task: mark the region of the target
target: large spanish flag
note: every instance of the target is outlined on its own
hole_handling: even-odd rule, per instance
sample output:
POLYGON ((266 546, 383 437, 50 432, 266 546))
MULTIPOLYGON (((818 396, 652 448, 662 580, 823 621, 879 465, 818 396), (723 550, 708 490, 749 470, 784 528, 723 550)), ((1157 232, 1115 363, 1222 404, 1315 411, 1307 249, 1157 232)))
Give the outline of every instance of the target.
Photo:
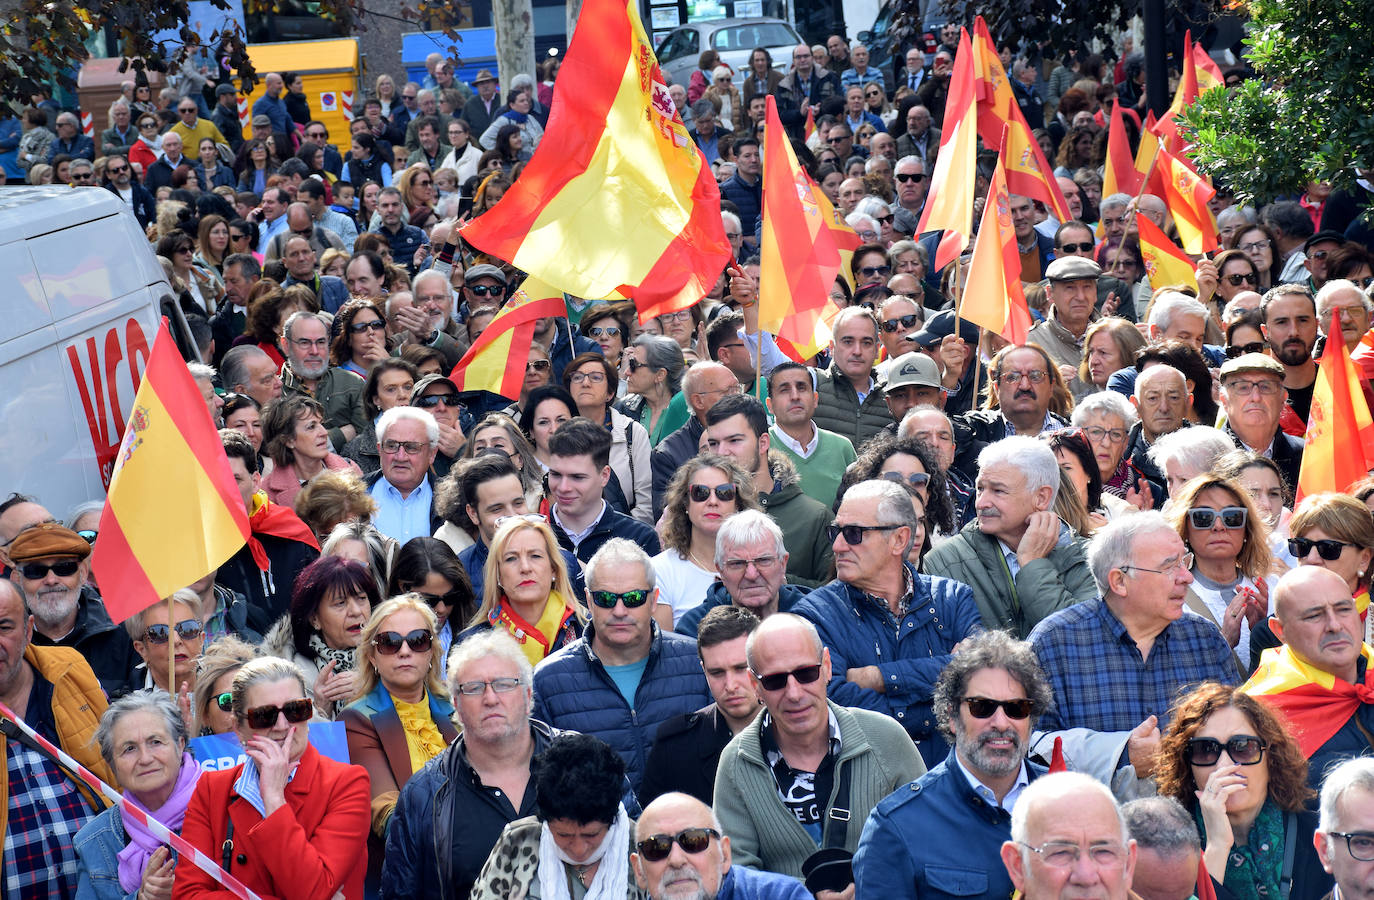
POLYGON ((713 174, 675 109, 633 3, 626 0, 587 0, 560 71, 556 100, 542 141, 520 176, 495 207, 462 229, 464 240, 563 291, 582 298, 633 297, 642 319, 694 305, 708 293, 732 256, 720 216, 720 196, 713 174))
POLYGON ((1326 491, 1345 492, 1351 484, 1364 478, 1374 466, 1374 423, 1354 364, 1340 335, 1339 313, 1333 312, 1331 328, 1327 333, 1336 337, 1328 340, 1319 362, 1305 437, 1306 442, 1296 489, 1296 503, 1305 496, 1326 491))
POLYGON ((1137 215, 1135 219, 1143 261, 1152 288, 1180 285, 1185 285, 1197 289, 1195 267, 1187 255, 1183 253, 1151 219, 1143 215, 1137 215))
POLYGON ((939 152, 931 179, 930 190, 916 234, 942 229, 944 233, 938 245, 933 266, 938 272, 959 256, 971 238, 976 169, 977 117, 972 47, 967 30, 961 30, 961 37, 952 74, 945 111, 939 152))
POLYGON ((1155 169, 1163 181, 1163 199, 1171 212, 1185 252, 1198 255, 1218 249, 1218 231, 1208 203, 1217 192, 1185 162, 1160 145, 1155 169))
POLYGON ((563 293, 531 275, 525 280, 456 365, 449 377, 460 391, 486 391, 514 400, 519 399, 537 321, 541 318, 567 316, 563 293))
POLYGON ((1193 53, 1193 44, 1190 30, 1185 33, 1184 50, 1182 62, 1182 74, 1171 105, 1158 122, 1155 129, 1166 149, 1177 155, 1184 153, 1186 148, 1184 139, 1179 129, 1178 116, 1195 101, 1199 93, 1199 86, 1196 62, 1193 53))
POLYGON ((106 503, 100 520, 100 538, 92 554, 92 567, 111 618, 118 624, 214 571, 244 545, 249 536, 248 514, 204 398, 179 354, 164 319, 152 348, 114 465, 106 503))
POLYGON ((1341 729, 1361 704, 1374 703, 1374 651, 1365 643, 1360 652, 1366 663, 1365 683, 1354 685, 1298 659, 1287 645, 1264 650, 1257 670, 1241 688, 1244 693, 1263 699, 1283 714, 1304 756, 1309 758, 1341 729))
POLYGON ((988 192, 966 283, 957 315, 1015 344, 1024 344, 1032 323, 1020 279, 1020 259, 1010 213, 1010 197, 1003 159, 999 158, 988 192))

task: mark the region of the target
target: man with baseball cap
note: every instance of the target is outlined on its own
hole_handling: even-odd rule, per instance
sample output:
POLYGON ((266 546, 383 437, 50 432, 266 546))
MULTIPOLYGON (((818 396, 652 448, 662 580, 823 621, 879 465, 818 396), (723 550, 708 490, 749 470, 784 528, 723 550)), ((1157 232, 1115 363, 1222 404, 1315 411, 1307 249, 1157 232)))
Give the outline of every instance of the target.
POLYGON ((954 415, 970 411, 975 406, 974 383, 987 384, 986 371, 978 360, 979 328, 971 322, 957 318, 955 311, 947 310, 932 316, 922 330, 908 339, 916 349, 934 359, 942 372, 941 385, 946 391, 944 407, 949 414, 954 415), (954 332, 958 321, 958 334, 954 332))
POLYGON ((944 406, 945 394, 938 365, 933 358, 921 352, 911 351, 894 358, 888 368, 885 386, 885 401, 895 421, 883 430, 896 435, 900 423, 907 412, 918 405, 944 406))
POLYGON ((73 531, 55 522, 44 522, 21 531, 9 545, 8 554, 14 565, 11 578, 26 598, 26 606, 34 621, 33 644, 40 647, 58 646, 76 649, 89 662, 104 691, 111 697, 121 696, 133 688, 133 671, 141 661, 124 629, 113 623, 96 589, 88 582, 91 545, 73 531))
POLYGON ((216 104, 212 112, 212 122, 224 137, 232 150, 237 153, 243 143, 242 126, 238 117, 236 89, 231 83, 222 83, 216 89, 216 104))
POLYGON ((1304 258, 1303 265, 1307 272, 1311 290, 1315 293, 1324 285, 1327 279, 1327 257, 1346 242, 1343 233, 1330 230, 1322 230, 1315 233, 1305 241, 1303 248, 1304 258))
POLYGON ((1052 260, 1046 270, 1047 294, 1051 305, 1047 319, 1030 330, 1027 341, 1037 344, 1048 352, 1065 377, 1076 397, 1081 397, 1092 389, 1066 370, 1076 370, 1082 358, 1084 336, 1089 324, 1099 316, 1095 310, 1098 277, 1101 273, 1100 267, 1090 259, 1071 255, 1052 260))
POLYGON ((1228 361, 1221 367, 1220 376, 1222 404, 1226 418, 1225 431, 1241 448, 1270 457, 1281 470, 1288 484, 1297 485, 1304 444, 1303 440, 1284 433, 1278 425, 1288 395, 1283 384, 1285 369, 1280 362, 1263 353, 1249 353, 1228 361))

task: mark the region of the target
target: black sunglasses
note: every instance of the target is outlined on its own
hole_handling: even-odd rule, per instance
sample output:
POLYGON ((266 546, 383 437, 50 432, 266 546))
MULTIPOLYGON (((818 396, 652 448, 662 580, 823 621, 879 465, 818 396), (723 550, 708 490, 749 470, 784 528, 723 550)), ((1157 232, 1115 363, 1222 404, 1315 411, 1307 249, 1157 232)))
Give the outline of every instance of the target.
POLYGON ((1225 352, 1228 359, 1234 359, 1246 354, 1253 353, 1261 353, 1266 349, 1267 345, 1263 340, 1242 345, 1234 345, 1227 347, 1225 352))
POLYGON ((375 331, 381 331, 385 329, 386 322, 378 320, 367 322, 351 322, 348 327, 350 334, 360 334, 370 330, 375 331))
POLYGON ((647 862, 658 862, 667 858, 671 852, 674 842, 683 848, 684 852, 694 855, 705 851, 709 846, 712 838, 720 839, 720 834, 715 829, 701 827, 684 829, 675 835, 659 834, 651 836, 637 842, 636 847, 640 856, 647 862))
POLYGON ((1185 753, 1186 761, 1192 766, 1210 766, 1218 762, 1223 747, 1233 763, 1246 766, 1258 764, 1261 760, 1267 745, 1261 738, 1253 736, 1236 735, 1223 742, 1213 738, 1194 738, 1188 741, 1185 753))
POLYGON ((654 368, 652 365, 646 362, 642 362, 633 357, 629 357, 626 364, 628 372, 632 374, 641 368, 654 368))
POLYGON ((906 183, 911 182, 920 183, 924 181, 926 177, 924 173, 899 173, 894 176, 897 182, 902 183, 906 183))
POLYGON ((756 672, 753 673, 762 688, 767 691, 773 692, 781 690, 786 687, 789 677, 794 678, 800 684, 811 684, 816 682, 820 677, 822 670, 822 664, 816 664, 797 668, 790 671, 765 675, 760 675, 756 672))
POLYGON ((434 608, 441 604, 452 607, 458 605, 458 599, 455 593, 439 595, 418 592, 414 592, 420 597, 432 608, 434 608))
POLYGON ((1257 284, 1257 279, 1254 273, 1234 273, 1226 276, 1228 281, 1231 286, 1238 286, 1244 283, 1252 285, 1257 284))
POLYGON ((489 296, 498 296, 504 293, 504 287, 499 285, 467 285, 466 288, 476 296, 480 297, 489 296))
POLYGON ((1312 540, 1304 538, 1290 538, 1288 542, 1289 551, 1296 558, 1300 560, 1306 557, 1315 546, 1321 559, 1328 561, 1334 561, 1338 559, 1346 546, 1357 546, 1352 543, 1332 539, 1312 540))
POLYGON ((72 560, 65 560, 54 564, 31 563, 23 564, 17 567, 25 579, 32 580, 44 579, 50 571, 61 577, 70 577, 78 571, 80 561, 72 560))
POLYGON ((244 717, 251 728, 262 730, 274 727, 279 714, 284 715, 288 723, 297 724, 308 721, 313 716, 313 702, 308 699, 291 700, 280 706, 270 705, 257 707, 247 710, 244 717))
POLYGON ((445 394, 429 395, 417 399, 413 406, 420 408, 434 408, 442 405, 448 408, 460 408, 462 404, 458 394, 446 393, 445 394))
POLYGON ((1028 698, 1021 698, 1009 700, 998 700, 982 697, 965 697, 964 702, 968 707, 969 712, 975 719, 987 719, 992 717, 1000 707, 1010 719, 1019 720, 1025 719, 1032 713, 1032 701, 1028 698))
MULTIPOLYGON (((175 623, 175 634, 184 641, 190 641, 199 637, 203 632, 203 624, 193 618, 175 623)), ((153 644, 164 644, 168 642, 173 629, 166 624, 155 624, 147 626, 144 636, 144 641, 153 644)))
POLYGON ((595 606, 605 609, 614 609, 617 603, 623 603, 627 609, 633 609, 644 605, 652 592, 648 589, 635 589, 621 593, 607 591, 595 590, 589 592, 592 601, 595 606))
POLYGON ((428 652, 432 645, 433 635, 426 629, 416 629, 404 635, 394 631, 379 632, 374 638, 372 642, 377 651, 380 655, 387 656, 395 655, 401 648, 402 644, 408 645, 413 652, 420 653, 428 652))
POLYGON ((737 492, 736 486, 732 483, 725 483, 713 487, 705 485, 694 484, 690 486, 688 492, 690 500, 700 503, 707 501, 713 492, 718 500, 722 502, 731 502, 735 500, 737 492))
POLYGON ((1206 507, 1201 507, 1188 510, 1189 520, 1192 526, 1200 530, 1211 529, 1219 516, 1225 529, 1232 530, 1243 529, 1246 525, 1249 511, 1243 507, 1226 507, 1220 510, 1216 510, 1206 507))
POLYGON ((887 265, 879 266, 865 266, 860 269, 861 274, 867 277, 878 276, 885 276, 891 273, 891 267, 887 265))
POLYGON ((831 524, 826 527, 827 536, 832 544, 837 537, 842 535, 846 543, 853 546, 857 546, 863 542, 866 533, 873 531, 890 531, 903 526, 895 525, 864 525, 850 524, 842 525, 831 524))
POLYGON ((1080 252, 1089 252, 1093 250, 1094 245, 1091 241, 1079 243, 1070 243, 1062 245, 1060 250, 1065 253, 1072 254, 1080 252))
POLYGON ((910 314, 896 318, 882 321, 882 331, 889 333, 894 333, 898 331, 911 328, 921 321, 920 315, 910 314))

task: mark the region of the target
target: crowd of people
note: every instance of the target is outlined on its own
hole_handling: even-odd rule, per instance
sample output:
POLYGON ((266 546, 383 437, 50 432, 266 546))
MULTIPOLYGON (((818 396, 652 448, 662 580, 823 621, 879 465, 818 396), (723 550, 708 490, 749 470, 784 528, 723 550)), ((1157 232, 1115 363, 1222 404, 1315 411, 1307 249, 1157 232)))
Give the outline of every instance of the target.
MULTIPOLYGON (((1052 68, 1005 54, 1019 102, 1043 132, 1074 218, 1057 222, 1041 202, 1014 196, 1010 209, 1035 325, 1026 344, 1009 344, 959 318, 957 270, 933 270, 936 235, 918 235, 954 50, 912 51, 893 73, 869 68, 867 47, 835 38, 795 50, 783 72, 758 48, 740 87, 711 51, 674 97, 720 183, 723 228, 738 261, 697 305, 642 321, 630 302, 567 298, 566 314, 538 319, 517 398, 459 389, 449 373, 519 287, 521 272, 462 245, 458 217, 487 213, 544 135, 556 65, 501 89, 489 71, 463 86, 438 57, 424 86, 380 76, 341 155, 288 74, 266 74, 247 142, 187 93, 152 102, 138 82, 114 105, 99 155, 59 117, 52 147, 35 149, 45 107, 25 111, 27 177, 114 190, 148 228, 203 360, 189 365, 218 431, 252 534, 223 567, 116 626, 89 565, 102 504, 64 511, 16 493, 0 504, 0 702, 264 898, 814 898, 1067 896, 1356 898, 1374 893, 1373 480, 1293 501, 1322 345, 1336 338, 1355 351, 1369 340, 1374 276, 1352 198, 1311 188, 1255 210, 1214 201, 1225 252, 1196 261, 1195 285, 1154 284, 1140 264, 1136 217, 1173 228, 1162 198, 1101 195, 1102 103, 1144 110, 1138 54, 1113 69, 1089 55, 1052 68), (838 310, 829 347, 804 363, 789 359, 758 322, 762 98, 772 95, 804 165, 863 240, 830 295, 838 310), (200 735, 236 735, 245 761, 213 770, 188 745, 200 735), (342 722, 347 762, 316 749, 309 724, 342 722)), ((21 731, 6 727, 1 898, 184 900, 226 896, 216 876, 166 848, 129 810, 113 807, 21 731)))

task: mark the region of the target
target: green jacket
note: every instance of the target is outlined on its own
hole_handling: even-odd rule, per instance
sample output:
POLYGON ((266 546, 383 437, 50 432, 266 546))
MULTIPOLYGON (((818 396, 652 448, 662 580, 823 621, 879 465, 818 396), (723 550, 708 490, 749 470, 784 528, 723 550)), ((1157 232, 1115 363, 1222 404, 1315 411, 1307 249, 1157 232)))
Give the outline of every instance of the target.
POLYGON ((369 426, 362 399, 365 383, 363 379, 344 369, 330 366, 324 373, 312 393, 293 372, 289 362, 282 368, 283 395, 297 394, 311 397, 321 403, 324 409, 324 420, 334 451, 339 452, 347 442, 341 430, 343 426, 352 425, 358 434, 365 432, 369 426))
MULTIPOLYGON (((715 811, 726 833, 731 839, 732 863, 800 878, 802 862, 819 847, 781 801, 774 775, 764 756, 761 741, 762 713, 723 749, 715 782, 715 811)), ((876 712, 828 704, 838 723, 841 742, 834 786, 825 808, 833 806, 842 768, 850 769, 850 813, 845 848, 854 853, 870 811, 887 795, 924 774, 926 768, 910 737, 896 720, 876 712)))
POLYGON ((1097 586, 1088 568, 1084 543, 1072 537, 1056 546, 1047 557, 1033 561, 1021 567, 1013 580, 1003 555, 1000 541, 983 534, 976 519, 967 524, 958 535, 934 548, 925 558, 922 567, 923 574, 950 578, 968 584, 972 589, 986 628, 1008 630, 1023 641, 1038 623, 1052 613, 1098 596, 1097 586))
POLYGON ((875 374, 873 387, 861 404, 853 386, 833 363, 829 369, 816 372, 819 403, 812 420, 819 426, 848 438, 856 450, 865 442, 894 421, 886 404, 884 391, 875 374))

